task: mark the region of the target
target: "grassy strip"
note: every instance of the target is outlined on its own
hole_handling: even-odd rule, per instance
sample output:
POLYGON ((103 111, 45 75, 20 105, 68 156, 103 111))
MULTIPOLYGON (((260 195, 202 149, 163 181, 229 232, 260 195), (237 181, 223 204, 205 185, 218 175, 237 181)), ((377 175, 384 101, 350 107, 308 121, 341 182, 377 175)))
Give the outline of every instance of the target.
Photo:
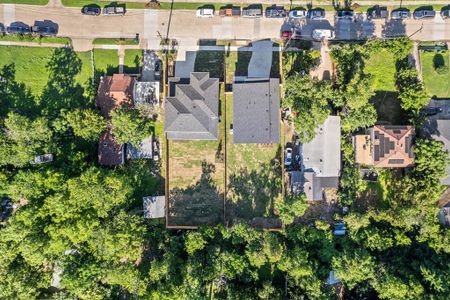
POLYGON ((3 36, 0 36, 0 41, 21 42, 27 42, 44 43, 65 44, 71 44, 71 39, 67 37, 43 37, 36 35, 7 35, 3 36))
POLYGON ((87 0, 61 0, 61 1, 64 6, 71 7, 82 7, 88 5, 92 5, 94 4, 99 6, 103 8, 104 7, 110 5, 111 5, 113 2, 115 6, 119 6, 124 5, 129 9, 144 9, 146 4, 147 3, 129 2, 123 2, 109 1, 87 0))
POLYGON ((139 43, 140 42, 135 39, 131 38, 95 38, 93 42, 94 45, 138 45, 139 43))
POLYGON ((50 0, 0 0, 0 4, 20 4, 37 5, 47 5, 49 1, 50 0))

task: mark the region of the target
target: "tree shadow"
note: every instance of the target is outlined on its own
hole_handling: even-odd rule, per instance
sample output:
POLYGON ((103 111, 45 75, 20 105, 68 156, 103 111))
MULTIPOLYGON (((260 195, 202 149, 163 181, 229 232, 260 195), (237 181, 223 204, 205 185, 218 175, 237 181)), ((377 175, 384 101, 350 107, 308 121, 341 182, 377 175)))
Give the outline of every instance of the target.
POLYGON ((40 111, 35 97, 25 85, 24 83, 17 83, 15 76, 16 72, 14 63, 3 66, 0 72, 0 116, 5 116, 8 112, 13 111, 17 112, 21 114, 33 117, 38 115, 40 111))
POLYGON ((406 35, 406 25, 403 21, 403 19, 387 19, 383 25, 382 26, 382 37, 388 38, 392 38, 401 37, 406 35))
POLYGON ((202 172, 201 177, 198 182, 186 188, 174 188, 170 190, 168 211, 169 217, 167 226, 191 226, 216 225, 223 222, 223 193, 220 192, 216 184, 212 178, 212 174, 216 172, 215 165, 202 161, 202 172))
POLYGON ((81 61, 76 54, 71 48, 66 47, 55 49, 46 67, 49 73, 49 79, 45 88, 41 96, 41 106, 45 115, 58 116, 61 110, 71 110, 76 108, 85 106, 83 94, 84 90, 75 80, 76 75, 81 72, 81 61))
POLYGON ((240 221, 247 222, 251 222, 258 218, 275 218, 275 202, 276 198, 280 197, 282 191, 281 184, 281 167, 278 159, 274 159, 269 163, 265 163, 259 166, 258 170, 249 171, 246 167, 241 168, 234 174, 230 174, 227 190, 230 197, 226 202, 227 221, 233 224, 240 221))

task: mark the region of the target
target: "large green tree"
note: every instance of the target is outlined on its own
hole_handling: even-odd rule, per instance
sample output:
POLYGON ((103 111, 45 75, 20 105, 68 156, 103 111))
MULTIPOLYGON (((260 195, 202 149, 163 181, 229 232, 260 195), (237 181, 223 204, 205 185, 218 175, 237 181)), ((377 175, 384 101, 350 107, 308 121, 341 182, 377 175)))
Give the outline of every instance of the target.
POLYGON ((123 106, 119 108, 114 110, 111 114, 111 119, 112 131, 116 138, 118 143, 130 143, 136 146, 144 139, 150 136, 153 122, 142 116, 138 110, 129 108, 123 106))

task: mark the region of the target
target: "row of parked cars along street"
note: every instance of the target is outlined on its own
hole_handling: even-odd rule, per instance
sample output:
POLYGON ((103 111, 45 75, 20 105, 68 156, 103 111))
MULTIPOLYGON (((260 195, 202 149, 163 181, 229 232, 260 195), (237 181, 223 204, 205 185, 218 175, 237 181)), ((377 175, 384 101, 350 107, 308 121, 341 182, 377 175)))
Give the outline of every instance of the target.
MULTIPOLYGON (((294 19, 321 19, 325 18, 325 10, 318 8, 310 9, 298 8, 288 11, 282 6, 273 5, 265 9, 265 18, 283 18, 288 17, 294 19)), ((219 10, 219 16, 231 16, 254 17, 263 17, 263 9, 262 5, 256 4, 255 5, 251 5, 241 10, 239 6, 228 6, 224 7, 219 10)), ((377 5, 367 10, 367 17, 370 19, 384 19, 389 17, 389 12, 387 7, 382 7, 377 5)), ((434 18, 436 14, 435 10, 424 8, 420 8, 414 11, 413 16, 415 19, 434 18)), ((391 19, 406 19, 411 17, 411 12, 405 8, 400 8, 391 11, 390 15, 391 19)), ((196 13, 197 17, 213 17, 215 14, 214 7, 206 5, 206 6, 199 8, 196 13)), ((344 9, 336 12, 335 17, 338 19, 353 19, 355 15, 354 11, 350 9, 344 9)), ((450 17, 450 8, 448 6, 440 12, 441 16, 445 19, 450 17)))
MULTIPOLYGON (((126 11, 124 5, 116 5, 114 6, 105 6, 103 9, 103 15, 108 16, 121 15, 125 15, 126 11)), ((102 10, 100 6, 92 4, 93 5, 89 5, 85 6, 81 9, 81 13, 85 15, 98 16, 102 13, 102 10)))
POLYGON ((14 22, 9 25, 5 29, 1 23, 0 26, 0 35, 5 33, 9 35, 20 34, 34 34, 45 37, 49 37, 56 36, 58 32, 58 25, 50 21, 46 21, 40 22, 37 21, 31 26, 21 22, 14 22))

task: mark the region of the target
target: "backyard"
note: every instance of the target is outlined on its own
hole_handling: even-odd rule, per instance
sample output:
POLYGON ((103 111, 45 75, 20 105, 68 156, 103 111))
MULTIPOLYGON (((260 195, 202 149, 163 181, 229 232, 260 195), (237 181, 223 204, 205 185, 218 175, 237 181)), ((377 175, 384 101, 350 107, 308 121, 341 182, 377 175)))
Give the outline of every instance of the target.
MULTIPOLYGON (((224 174, 225 170, 224 151, 224 121, 219 124, 219 137, 217 141, 204 141, 200 140, 182 141, 169 141, 169 176, 168 180, 169 188, 169 205, 168 209, 169 215, 168 226, 198 226, 208 224, 214 224, 223 223, 225 182, 224 174)), ((224 102, 222 101, 223 89, 221 86, 220 111, 223 111, 224 102)))
POLYGON ((258 144, 234 144, 232 135, 229 129, 233 121, 233 100, 232 96, 227 96, 226 105, 226 123, 227 145, 227 194, 226 213, 227 221, 232 223, 241 222, 249 222, 253 224, 262 222, 264 227, 278 227, 278 220, 276 217, 275 202, 282 201, 282 184, 281 145, 275 144, 264 145, 258 144), (268 222, 272 224, 267 226, 268 222), (276 226, 272 226, 275 222, 276 226))
POLYGON ((450 51, 448 50, 432 51, 420 50, 420 57, 422 68, 422 75, 425 88, 431 97, 442 98, 446 98, 450 97, 450 74, 449 59, 450 51))
MULTIPOLYGON (((31 91, 35 95, 40 95, 47 83, 48 77, 48 73, 46 66, 53 52, 53 48, 46 48, 11 46, 0 46, 0 68, 5 65, 15 63, 16 79, 19 82, 23 82, 31 91)), ((76 54, 81 59, 82 65, 80 74, 77 75, 76 80, 82 85, 86 84, 91 75, 90 52, 81 52, 76 54)))
POLYGON ((365 62, 365 73, 372 76, 374 83, 374 90, 375 94, 371 100, 377 111, 378 115, 378 120, 388 122, 392 124, 402 124, 404 121, 404 115, 400 106, 400 102, 398 99, 398 93, 395 84, 396 60, 393 54, 388 49, 382 48, 377 48, 376 51, 372 51, 369 57, 365 62))

